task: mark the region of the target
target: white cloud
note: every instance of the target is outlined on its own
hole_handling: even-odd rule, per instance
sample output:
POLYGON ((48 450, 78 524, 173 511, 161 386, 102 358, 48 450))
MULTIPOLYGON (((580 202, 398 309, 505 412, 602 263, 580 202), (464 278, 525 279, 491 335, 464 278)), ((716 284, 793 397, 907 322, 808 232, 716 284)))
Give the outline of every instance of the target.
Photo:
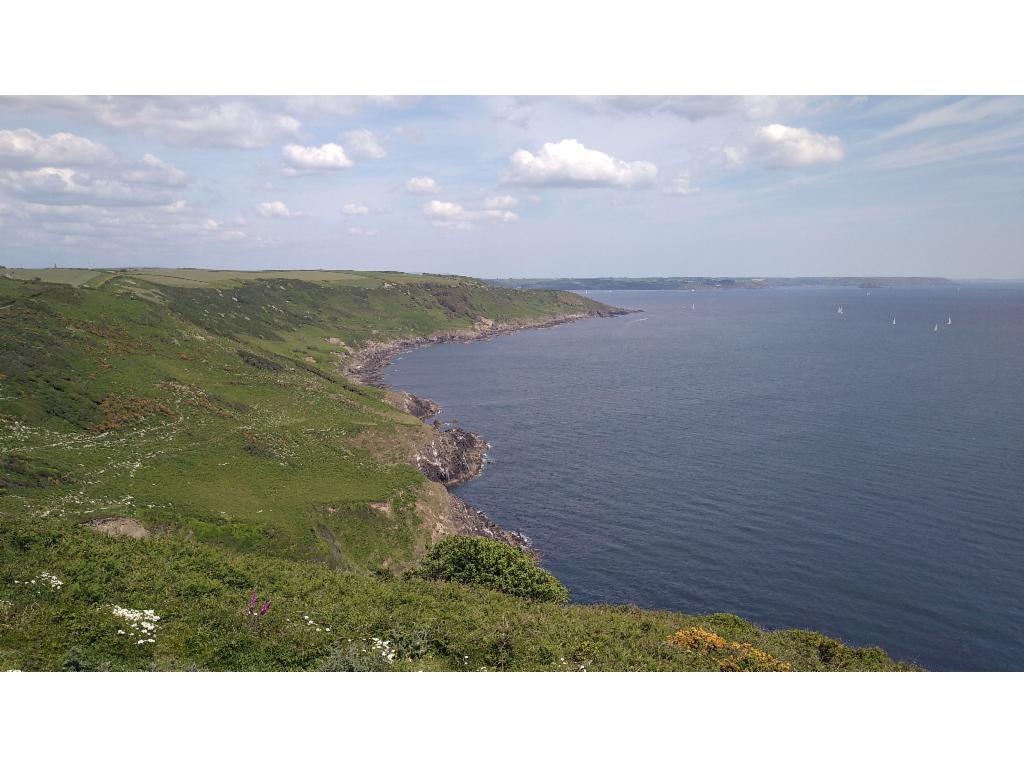
POLYGON ((878 141, 897 141, 897 146, 883 151, 870 161, 871 166, 881 168, 907 168, 935 163, 961 162, 969 158, 992 153, 1019 150, 1024 140, 1024 99, 1017 97, 968 97, 918 114, 876 137, 878 141))
POLYGON ((484 208, 494 210, 511 209, 518 206, 518 199, 510 195, 504 195, 487 198, 484 202, 484 208))
POLYGON ((879 139, 890 139, 934 129, 995 122, 1007 117, 1019 117, 1024 108, 1024 100, 1017 98, 1005 98, 970 97, 958 100, 935 109, 917 114, 908 120, 882 134, 879 139))
POLYGON ((369 207, 363 204, 355 203, 348 203, 343 205, 341 209, 342 213, 349 216, 364 215, 368 214, 370 211, 369 207))
POLYGON ((535 107, 531 99, 524 97, 514 97, 510 102, 506 103, 497 111, 496 116, 500 119, 524 129, 528 128, 535 112, 535 107))
POLYGON ((70 116, 89 120, 105 127, 157 136, 170 143, 251 149, 267 146, 278 138, 297 136, 302 124, 292 116, 258 108, 257 103, 239 99, 222 99, 217 97, 79 96, 57 96, 53 97, 0 97, 0 106, 29 110, 47 110, 70 116))
MULTIPOLYGON (((827 109, 836 102, 832 99, 813 100, 809 97, 799 96, 748 96, 741 97, 742 105, 742 112, 749 118, 756 121, 768 120, 785 115, 797 115, 827 109)), ((855 100, 851 99, 846 102, 852 105, 855 100)))
POLYGON ((298 113, 307 113, 345 117, 351 117, 368 108, 402 109, 414 106, 420 99, 415 96, 388 96, 300 96, 288 97, 285 101, 285 105, 288 110, 298 113))
POLYGON ((185 187, 189 180, 183 171, 151 154, 145 154, 140 161, 123 161, 104 145, 70 133, 57 133, 44 137, 28 129, 0 130, 0 188, 17 197, 37 203, 58 206, 92 205, 115 206, 143 206, 172 204, 178 192, 172 198, 170 189, 185 187))
POLYGON ((27 128, 12 130, 0 130, 0 165, 11 166, 43 166, 90 165, 108 163, 114 161, 114 154, 105 146, 89 139, 65 132, 55 133, 47 137, 42 136, 27 128))
POLYGON ((511 165, 504 178, 507 182, 524 185, 544 186, 608 187, 627 188, 647 187, 653 184, 657 176, 657 167, 652 163, 645 161, 624 162, 597 150, 589 149, 575 139, 566 139, 556 143, 545 143, 537 155, 521 148, 511 155, 511 165))
POLYGON ((282 155, 284 166, 283 172, 287 175, 307 174, 333 171, 351 167, 353 163, 340 145, 333 143, 328 143, 317 147, 309 147, 296 144, 288 144, 283 148, 282 155))
POLYGON ((281 201, 272 201, 270 202, 262 202, 257 207, 257 211, 260 216, 264 218, 280 218, 289 219, 298 217, 302 214, 290 211, 286 204, 281 201))
POLYGON ((416 195, 426 195, 438 193, 442 189, 433 178, 427 177, 412 177, 406 183, 406 188, 409 193, 416 195))
POLYGON ((698 120, 730 113, 738 109, 739 97, 703 96, 585 96, 573 98, 573 103, 589 111, 597 113, 618 113, 622 114, 637 113, 645 114, 668 113, 691 120, 698 120))
POLYGON ((81 253, 81 246, 86 245, 90 253, 117 254, 130 258, 143 251, 166 248, 168 253, 180 253, 182 248, 198 243, 238 243, 248 240, 246 232, 210 217, 207 212, 195 211, 177 203, 154 207, 108 207, 91 203, 58 205, 29 202, 12 209, 14 220, 5 230, 5 244, 46 248, 75 247, 74 253, 81 253))
POLYGON ((748 150, 746 146, 738 145, 724 146, 723 153, 726 167, 732 169, 741 168, 745 162, 747 156, 748 150))
POLYGON ((370 228, 354 227, 349 227, 348 232, 351 236, 372 237, 379 235, 379 230, 370 228))
POLYGON ((467 231, 473 229, 476 223, 505 223, 518 221, 518 215, 508 210, 490 209, 470 210, 456 203, 433 200, 423 207, 424 212, 435 226, 455 230, 467 231))
POLYGON ((728 146, 723 150, 728 167, 741 167, 750 158, 757 160, 763 167, 771 169, 797 168, 839 162, 845 157, 845 149, 840 137, 816 133, 807 129, 790 127, 775 123, 758 128, 751 141, 745 145, 728 146))
POLYGON ((1024 143, 1024 129, 1018 124, 1012 124, 1003 130, 980 131, 965 137, 961 135, 947 136, 925 141, 880 154, 872 160, 871 165, 880 168, 907 168, 935 163, 948 163, 962 161, 977 156, 996 152, 1017 151, 1024 143))
POLYGON ((776 115, 801 113, 808 109, 809 101, 808 97, 786 96, 659 96, 635 95, 631 96, 580 96, 570 101, 578 107, 599 114, 620 115, 652 115, 666 114, 693 121, 730 116, 758 120, 769 119, 776 115))
POLYGON ((386 157, 387 153, 381 145, 377 137, 372 131, 364 129, 349 130, 343 134, 343 140, 353 156, 361 158, 380 159, 386 157))
POLYGON ((121 175, 123 179, 130 182, 158 186, 184 186, 188 180, 187 174, 170 163, 166 162, 151 154, 146 154, 136 166, 129 166, 121 175))
POLYGON ((687 196, 699 192, 699 188, 694 185, 689 174, 679 174, 671 180, 664 190, 666 194, 677 196, 687 196))
POLYGON ((99 176, 68 168, 44 167, 35 169, 18 171, 0 171, 0 186, 17 196, 28 200, 56 205, 83 204, 141 206, 173 203, 170 193, 163 189, 130 184, 119 178, 99 176))

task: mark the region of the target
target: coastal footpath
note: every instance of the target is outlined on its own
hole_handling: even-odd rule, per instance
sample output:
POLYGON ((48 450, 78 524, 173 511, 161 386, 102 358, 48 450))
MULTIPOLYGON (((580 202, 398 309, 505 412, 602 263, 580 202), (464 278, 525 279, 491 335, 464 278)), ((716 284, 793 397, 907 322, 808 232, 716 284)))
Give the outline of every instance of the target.
POLYGON ((374 386, 391 356, 418 344, 471 341, 514 330, 615 314, 618 310, 570 292, 504 289, 457 276, 351 272, 229 272, 142 269, 134 270, 14 270, 0 281, 0 670, 588 670, 911 670, 876 648, 854 648, 815 632, 798 629, 766 631, 730 614, 697 616, 620 606, 589 606, 533 598, 508 587, 446 580, 427 567, 441 542, 477 541, 520 554, 526 539, 502 530, 448 491, 481 471, 487 447, 483 437, 435 423, 440 406, 422 398, 374 386))

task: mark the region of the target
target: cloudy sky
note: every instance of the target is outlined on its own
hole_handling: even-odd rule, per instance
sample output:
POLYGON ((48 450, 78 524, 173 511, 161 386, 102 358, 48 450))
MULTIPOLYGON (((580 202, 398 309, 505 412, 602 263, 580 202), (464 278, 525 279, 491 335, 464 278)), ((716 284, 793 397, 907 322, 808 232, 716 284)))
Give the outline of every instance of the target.
POLYGON ((272 97, 0 97, 0 263, 10 266, 182 266, 238 268, 343 268, 449 272, 482 276, 729 275, 917 275, 1024 278, 1024 98, 681 97, 272 97))

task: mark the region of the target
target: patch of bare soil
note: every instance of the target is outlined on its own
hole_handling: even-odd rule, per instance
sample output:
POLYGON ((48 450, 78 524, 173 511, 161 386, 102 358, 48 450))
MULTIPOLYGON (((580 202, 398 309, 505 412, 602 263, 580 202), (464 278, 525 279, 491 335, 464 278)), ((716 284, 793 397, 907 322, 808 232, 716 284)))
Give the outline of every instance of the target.
POLYGON ((109 517, 90 520, 81 525, 109 536, 139 539, 151 537, 151 532, 135 519, 123 517, 109 517))

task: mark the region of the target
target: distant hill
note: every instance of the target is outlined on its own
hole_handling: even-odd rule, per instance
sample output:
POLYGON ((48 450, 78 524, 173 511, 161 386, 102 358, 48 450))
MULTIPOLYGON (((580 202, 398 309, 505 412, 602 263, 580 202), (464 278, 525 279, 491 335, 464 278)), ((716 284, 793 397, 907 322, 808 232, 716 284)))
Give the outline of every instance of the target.
POLYGON ((758 288, 792 286, 829 286, 874 288, 878 287, 954 285, 954 281, 936 277, 806 277, 788 278, 766 277, 659 277, 627 278, 606 277, 602 278, 519 278, 486 280, 489 284, 500 287, 521 289, 578 290, 692 290, 734 288, 758 288))

